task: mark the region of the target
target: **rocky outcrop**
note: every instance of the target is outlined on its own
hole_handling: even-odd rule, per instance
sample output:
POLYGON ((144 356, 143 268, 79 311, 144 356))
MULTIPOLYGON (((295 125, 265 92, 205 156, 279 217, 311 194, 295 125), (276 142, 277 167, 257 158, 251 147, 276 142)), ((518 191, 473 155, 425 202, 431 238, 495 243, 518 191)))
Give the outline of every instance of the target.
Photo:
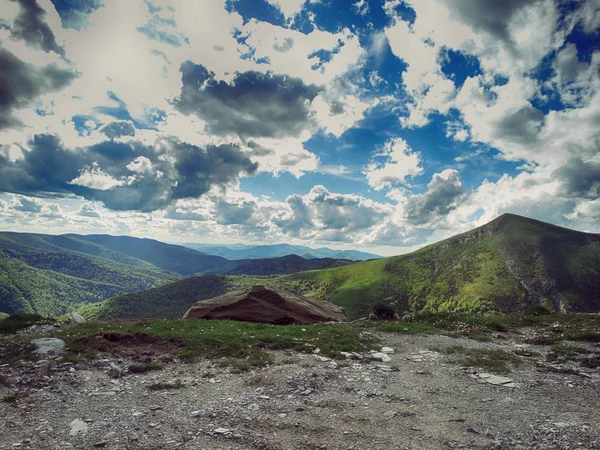
POLYGON ((281 291, 263 286, 255 286, 245 290, 234 291, 212 299, 199 301, 186 312, 184 318, 222 319, 279 324, 311 324, 321 322, 346 320, 343 309, 328 302, 316 300, 281 291))

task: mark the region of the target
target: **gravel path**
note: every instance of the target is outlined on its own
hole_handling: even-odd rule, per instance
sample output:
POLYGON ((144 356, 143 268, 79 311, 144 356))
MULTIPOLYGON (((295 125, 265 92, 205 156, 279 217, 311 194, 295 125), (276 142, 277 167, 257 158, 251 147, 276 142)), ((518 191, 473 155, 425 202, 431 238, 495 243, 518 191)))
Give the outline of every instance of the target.
MULTIPOLYGON (((383 344, 395 350, 386 364, 366 356, 331 361, 317 355, 273 352, 276 363, 266 368, 237 374, 213 361, 168 364, 163 370, 113 377, 130 365, 131 361, 112 359, 57 365, 52 361, 24 362, 0 366, 0 414, 0 449, 172 449, 514 449, 527 448, 550 449, 600 449, 600 375, 597 369, 581 374, 560 374, 535 367, 535 358, 523 358, 523 365, 507 375, 514 383, 514 387, 494 385, 478 377, 475 370, 461 367, 448 357, 431 350, 452 346, 516 349, 514 338, 485 343, 442 336, 380 334, 383 344), (153 384, 164 389, 151 390, 153 384)), ((544 347, 530 346, 537 351, 545 351, 544 347)))

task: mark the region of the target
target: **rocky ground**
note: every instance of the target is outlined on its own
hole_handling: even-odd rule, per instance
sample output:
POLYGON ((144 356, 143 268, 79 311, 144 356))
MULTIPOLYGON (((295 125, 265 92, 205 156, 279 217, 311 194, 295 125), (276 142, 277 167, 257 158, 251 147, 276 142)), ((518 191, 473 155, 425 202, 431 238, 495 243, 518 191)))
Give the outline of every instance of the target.
MULTIPOLYGON (((530 330, 493 337, 490 343, 441 335, 411 335, 376 333, 385 348, 380 356, 345 354, 334 361, 318 354, 273 351, 274 365, 241 373, 217 360, 186 363, 175 361, 158 370, 147 371, 138 363, 117 357, 58 364, 52 353, 40 359, 17 361, 0 366, 0 448, 45 449, 457 449, 600 449, 600 371, 570 362, 548 359, 549 345, 526 344, 530 330), (455 356, 443 350, 453 346, 469 349, 503 349, 522 362, 503 378, 458 363, 455 356)), ((600 351, 599 344, 576 344, 592 351, 600 351)), ((15 345, 5 338, 0 338, 0 345, 15 345)))

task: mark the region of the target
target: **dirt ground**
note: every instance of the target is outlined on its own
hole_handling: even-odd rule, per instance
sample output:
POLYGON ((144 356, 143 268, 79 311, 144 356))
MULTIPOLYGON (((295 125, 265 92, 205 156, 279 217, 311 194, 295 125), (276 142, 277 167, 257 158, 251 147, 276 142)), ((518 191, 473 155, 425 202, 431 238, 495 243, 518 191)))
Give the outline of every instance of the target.
MULTIPOLYGON (((384 345, 394 349, 385 363, 366 355, 330 360, 317 354, 274 352, 275 365, 238 374, 214 361, 167 364, 164 369, 143 373, 129 373, 130 361, 115 358, 57 365, 52 359, 0 365, 0 449, 48 449, 460 449, 600 449, 600 371, 546 362, 550 346, 527 345, 522 334, 512 334, 487 342, 436 335, 408 335, 376 333, 384 345), (477 376, 483 370, 463 366, 441 350, 456 345, 468 348, 499 348, 518 354, 522 364, 506 375, 505 385, 495 385, 477 376)), ((584 344, 592 351, 600 351, 598 344, 584 344)))

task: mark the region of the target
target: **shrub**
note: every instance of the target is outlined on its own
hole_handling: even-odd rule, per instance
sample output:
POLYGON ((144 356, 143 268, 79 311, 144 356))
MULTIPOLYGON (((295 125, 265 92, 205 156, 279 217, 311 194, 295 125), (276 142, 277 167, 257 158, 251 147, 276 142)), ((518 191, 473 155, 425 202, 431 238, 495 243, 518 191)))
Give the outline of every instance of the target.
POLYGON ((374 306, 370 317, 374 320, 388 320, 386 321, 394 320, 397 318, 395 309, 390 304, 379 303, 374 306))

